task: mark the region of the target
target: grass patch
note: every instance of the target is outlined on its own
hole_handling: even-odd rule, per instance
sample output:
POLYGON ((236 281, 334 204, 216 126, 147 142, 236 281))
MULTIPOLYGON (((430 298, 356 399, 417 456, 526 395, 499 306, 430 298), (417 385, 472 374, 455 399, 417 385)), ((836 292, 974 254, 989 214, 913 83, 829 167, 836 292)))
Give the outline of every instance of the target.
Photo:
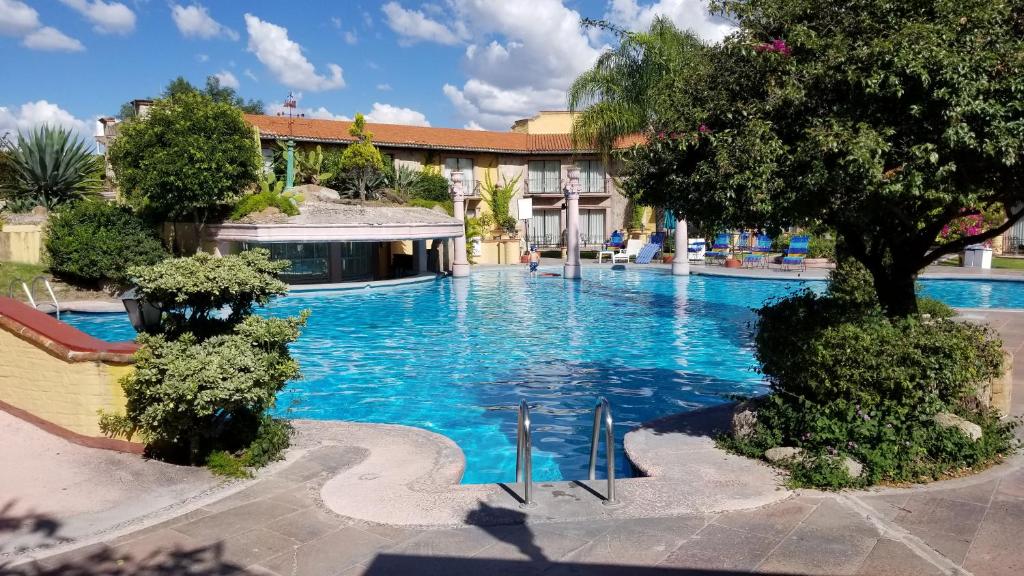
POLYGON ((1024 258, 993 257, 992 267, 998 269, 1007 269, 1024 270, 1024 258))
MULTIPOLYGON (((35 276, 42 275, 50 276, 46 273, 46 266, 42 264, 30 264, 10 262, 0 262, 0 290, 3 290, 3 295, 7 296, 7 291, 12 281, 18 279, 29 283, 35 276)), ((18 297, 18 293, 23 295, 20 285, 15 287, 16 292, 15 296, 18 297)))

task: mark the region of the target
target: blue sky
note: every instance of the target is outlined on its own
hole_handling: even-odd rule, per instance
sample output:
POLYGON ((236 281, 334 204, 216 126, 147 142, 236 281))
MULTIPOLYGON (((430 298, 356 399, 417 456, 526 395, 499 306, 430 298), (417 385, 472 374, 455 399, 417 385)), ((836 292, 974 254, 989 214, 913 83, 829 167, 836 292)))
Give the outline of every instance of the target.
POLYGON ((382 2, 283 1, 95 0, 0 0, 0 78, 0 132, 22 130, 43 122, 59 123, 92 135, 98 116, 115 114, 123 101, 156 95, 178 74, 200 85, 208 75, 218 75, 244 97, 264 100, 271 113, 290 91, 299 96, 299 109, 313 117, 346 118, 360 112, 379 122, 506 130, 513 120, 535 114, 538 110, 564 108, 565 89, 575 76, 591 64, 611 38, 579 27, 579 17, 604 18, 627 28, 642 29, 659 13, 713 41, 728 32, 728 24, 708 16, 702 0, 393 0, 382 2))

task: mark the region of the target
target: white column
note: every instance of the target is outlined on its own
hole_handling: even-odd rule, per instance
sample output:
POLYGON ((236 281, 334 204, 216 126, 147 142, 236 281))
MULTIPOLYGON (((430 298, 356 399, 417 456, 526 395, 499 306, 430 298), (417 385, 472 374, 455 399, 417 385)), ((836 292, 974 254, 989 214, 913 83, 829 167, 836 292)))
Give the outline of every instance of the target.
POLYGON ((689 275, 690 271, 688 248, 688 233, 686 221, 677 215, 674 237, 675 247, 675 256, 672 263, 672 274, 678 276, 684 276, 689 275))
MULTIPOLYGON (((463 227, 463 232, 458 236, 454 238, 454 253, 452 257, 452 273, 453 277, 469 277, 469 265, 466 252, 466 239, 463 227)), ((454 210, 454 216, 461 224, 465 219, 465 192, 462 173, 457 171, 452 171, 451 176, 451 195, 453 200, 454 210)))
POLYGON ((564 190, 566 205, 566 237, 567 255, 563 270, 563 277, 571 279, 577 279, 581 278, 580 263, 579 226, 579 197, 581 190, 579 179, 580 173, 578 167, 572 166, 568 172, 568 182, 564 190))
POLYGON ((427 265, 427 261, 426 240, 413 240, 413 253, 416 273, 420 274, 426 271, 427 265))
POLYGON ((215 244, 214 251, 214 256, 219 257, 227 256, 231 254, 231 241, 218 240, 215 244))

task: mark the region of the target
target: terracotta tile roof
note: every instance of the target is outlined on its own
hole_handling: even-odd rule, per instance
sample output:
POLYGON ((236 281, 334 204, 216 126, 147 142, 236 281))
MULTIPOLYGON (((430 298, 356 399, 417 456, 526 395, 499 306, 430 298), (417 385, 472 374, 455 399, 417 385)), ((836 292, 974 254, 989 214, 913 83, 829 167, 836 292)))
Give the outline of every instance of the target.
MULTIPOLYGON (((373 133, 374 143, 386 147, 395 147, 535 154, 558 152, 573 152, 570 134, 534 134, 427 127, 372 123, 367 123, 367 129, 373 133)), ((256 127, 263 138, 292 138, 299 141, 330 143, 346 143, 354 140, 348 133, 351 122, 347 121, 255 115, 245 115, 247 121, 256 127)), ((641 134, 623 139, 616 147, 627 147, 644 141, 641 134)), ((593 150, 576 150, 586 152, 593 150)))

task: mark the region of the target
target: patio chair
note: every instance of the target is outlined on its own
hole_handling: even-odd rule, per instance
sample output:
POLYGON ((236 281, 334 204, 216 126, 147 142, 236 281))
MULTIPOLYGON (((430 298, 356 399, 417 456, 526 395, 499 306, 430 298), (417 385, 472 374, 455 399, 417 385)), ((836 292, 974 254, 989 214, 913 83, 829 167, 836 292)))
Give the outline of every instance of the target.
POLYGON ((712 265, 715 261, 722 262, 729 256, 731 247, 730 242, 730 234, 726 233, 719 233, 712 244, 712 250, 705 253, 705 262, 712 265))
POLYGON ((616 229, 611 235, 607 244, 607 248, 623 248, 625 244, 623 234, 616 229))
POLYGON ((696 262, 704 262, 706 249, 706 242, 704 238, 691 238, 688 242, 687 250, 689 262, 693 263, 696 262))
POLYGON ((756 236, 755 243, 750 253, 745 256, 742 263, 745 266, 753 267, 758 266, 768 268, 768 257, 772 249, 772 239, 766 235, 761 234, 756 236))
POLYGON ((657 254, 662 251, 665 239, 665 234, 659 232, 651 235, 648 243, 642 247, 635 260, 636 264, 649 264, 657 254))
POLYGON ((802 271, 806 271, 806 260, 809 250, 809 236, 805 235, 793 236, 790 240, 789 245, 782 259, 781 263, 783 270, 790 270, 796 267, 800 268, 802 271))
POLYGON ((630 258, 635 258, 639 253, 644 244, 642 240, 636 239, 630 239, 626 241, 626 245, 624 249, 618 251, 612 255, 612 263, 614 264, 620 262, 629 262, 630 258))

